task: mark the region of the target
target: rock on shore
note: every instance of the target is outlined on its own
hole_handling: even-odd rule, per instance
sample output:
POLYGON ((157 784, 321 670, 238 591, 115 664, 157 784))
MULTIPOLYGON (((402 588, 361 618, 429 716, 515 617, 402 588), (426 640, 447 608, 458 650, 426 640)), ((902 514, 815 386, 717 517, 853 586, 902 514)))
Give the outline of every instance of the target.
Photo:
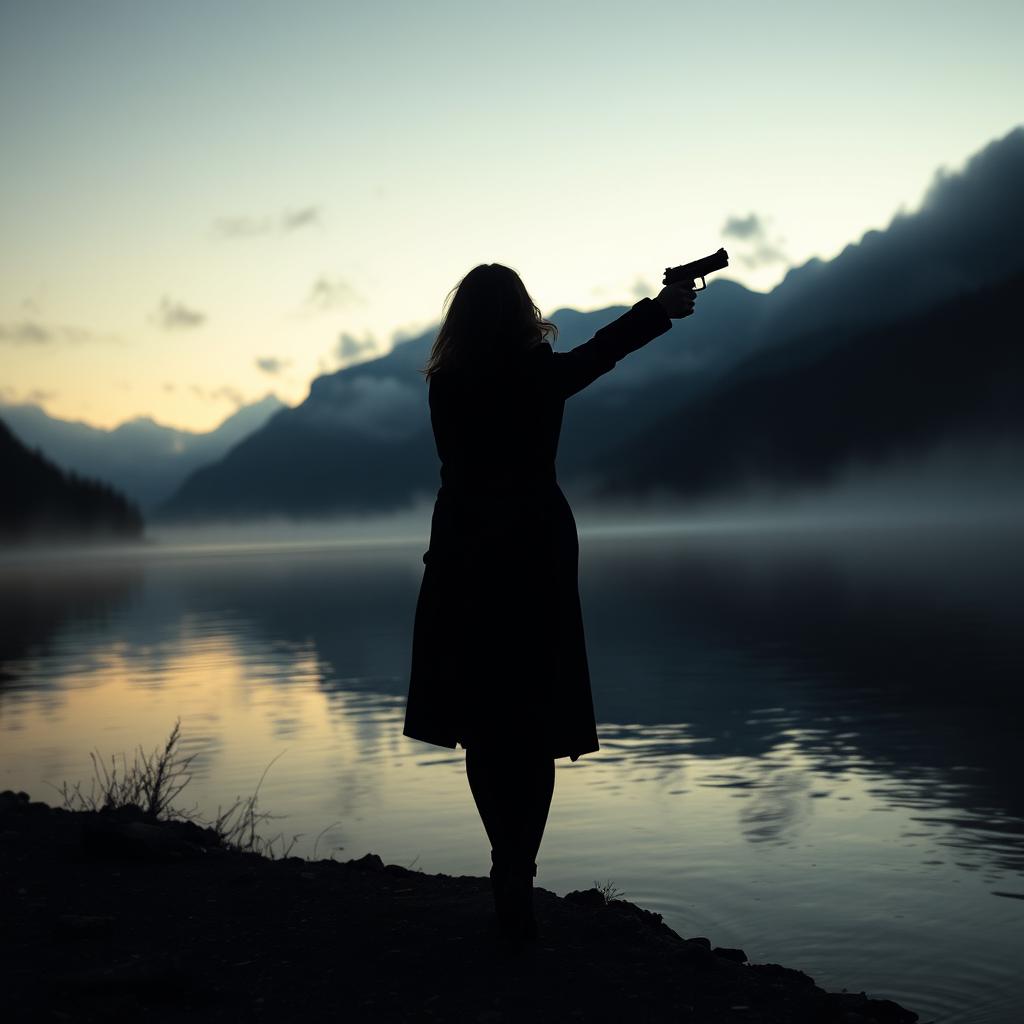
POLYGON ((653 913, 590 889, 560 897, 539 887, 534 892, 541 941, 514 955, 502 951, 493 928, 489 880, 484 877, 431 875, 384 863, 374 853, 349 862, 275 859, 225 849, 214 833, 190 823, 153 821, 130 809, 115 813, 67 811, 6 791, 0 794, 0 892, 6 924, 0 935, 6 1021, 315 1021, 331 1018, 361 1021, 664 1021, 763 1024, 909 1024, 918 1018, 893 1002, 850 993, 825 993, 806 974, 774 964, 749 965, 742 950, 717 948, 706 938, 681 938, 653 913))

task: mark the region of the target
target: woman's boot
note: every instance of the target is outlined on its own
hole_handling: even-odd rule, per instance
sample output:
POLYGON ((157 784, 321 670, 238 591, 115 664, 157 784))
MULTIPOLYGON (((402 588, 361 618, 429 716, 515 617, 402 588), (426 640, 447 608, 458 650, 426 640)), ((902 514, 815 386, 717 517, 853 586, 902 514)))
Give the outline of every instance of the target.
POLYGON ((517 946, 537 940, 537 926, 533 909, 533 879, 537 870, 536 863, 507 858, 492 851, 492 867, 490 873, 496 915, 501 936, 509 944, 517 946))

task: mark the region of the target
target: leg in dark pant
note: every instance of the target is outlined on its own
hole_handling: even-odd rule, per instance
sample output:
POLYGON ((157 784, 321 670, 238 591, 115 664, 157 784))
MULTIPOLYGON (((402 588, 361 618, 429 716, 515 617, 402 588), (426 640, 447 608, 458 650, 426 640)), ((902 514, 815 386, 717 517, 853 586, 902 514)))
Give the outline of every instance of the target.
POLYGON ((507 862, 532 868, 536 860, 546 824, 553 792, 555 770, 553 758, 535 753, 514 752, 510 753, 472 747, 466 752, 466 767, 469 784, 495 857, 507 862))

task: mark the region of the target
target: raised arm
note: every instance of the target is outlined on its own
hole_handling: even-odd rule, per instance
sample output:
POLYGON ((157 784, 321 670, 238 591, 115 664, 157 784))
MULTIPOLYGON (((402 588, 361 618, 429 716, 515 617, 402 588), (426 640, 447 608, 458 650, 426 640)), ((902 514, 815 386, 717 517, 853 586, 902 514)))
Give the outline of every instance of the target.
POLYGON ((612 369, 618 360, 669 330, 673 319, 689 315, 693 310, 693 289, 678 285, 665 287, 657 298, 643 298, 618 318, 596 332, 593 338, 565 353, 552 353, 552 379, 557 390, 565 399, 585 388, 598 377, 612 369))

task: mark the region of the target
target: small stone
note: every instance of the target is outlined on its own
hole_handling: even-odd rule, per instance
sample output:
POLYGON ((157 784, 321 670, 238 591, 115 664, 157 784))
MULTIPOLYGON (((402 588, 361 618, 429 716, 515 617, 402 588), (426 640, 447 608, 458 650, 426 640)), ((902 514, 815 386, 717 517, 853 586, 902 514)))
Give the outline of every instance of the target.
POLYGON ((8 814, 21 813, 29 806, 30 799, 27 793, 7 790, 0 793, 0 816, 8 814))
POLYGON ((348 862, 349 866, 364 870, 375 871, 383 871, 384 865, 381 857, 374 853, 368 853, 362 857, 357 859, 353 859, 348 862))
POLYGON ((695 967, 711 967, 717 962, 709 948, 702 943, 690 940, 684 940, 680 950, 681 958, 684 964, 695 967))

